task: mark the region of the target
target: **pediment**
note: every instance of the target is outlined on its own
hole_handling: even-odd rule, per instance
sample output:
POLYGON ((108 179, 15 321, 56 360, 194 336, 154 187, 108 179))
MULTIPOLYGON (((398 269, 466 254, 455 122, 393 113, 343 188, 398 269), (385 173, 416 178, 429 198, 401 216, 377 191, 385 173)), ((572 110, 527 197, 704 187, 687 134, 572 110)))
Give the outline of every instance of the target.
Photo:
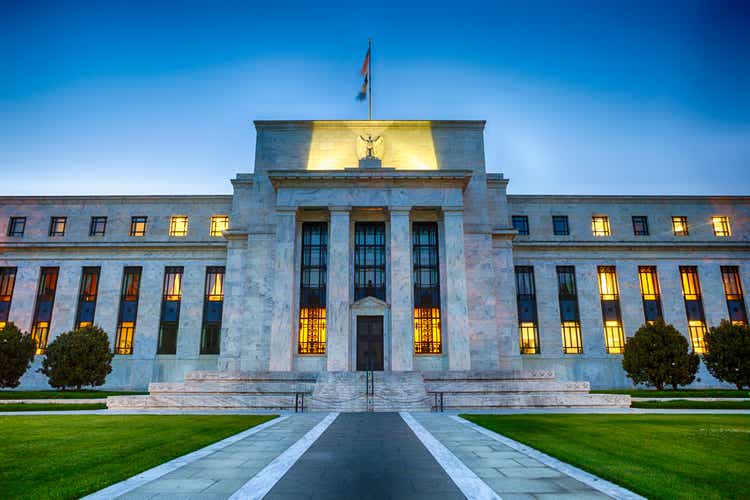
POLYGON ((377 308, 381 308, 386 309, 388 307, 387 303, 377 298, 368 296, 357 301, 352 304, 352 309, 377 308))

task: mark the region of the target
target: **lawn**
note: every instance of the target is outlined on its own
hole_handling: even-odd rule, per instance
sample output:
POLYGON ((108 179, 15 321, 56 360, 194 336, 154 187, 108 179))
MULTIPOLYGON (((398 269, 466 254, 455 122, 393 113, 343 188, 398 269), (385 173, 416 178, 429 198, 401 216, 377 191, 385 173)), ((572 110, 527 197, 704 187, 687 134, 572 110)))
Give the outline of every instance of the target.
POLYGON ((38 411, 59 411, 82 410, 97 410, 106 409, 106 403, 85 403, 81 404, 49 403, 11 403, 7 404, 0 404, 0 412, 38 411))
POLYGON ((149 394, 146 392, 110 391, 91 390, 73 391, 57 391, 53 390, 39 391, 24 391, 2 390, 0 393, 0 399, 95 399, 106 398, 107 396, 132 395, 149 394))
POLYGON ((230 415, 42 415, 36 416, 0 416, 0 432, 3 442, 0 452, 0 490, 3 498, 76 498, 125 479, 133 475, 274 418, 274 416, 230 415))
POLYGON ((543 415, 461 415, 471 421, 507 436, 650 498, 745 498, 750 490, 750 415, 586 415, 550 414, 543 415))
POLYGON ((664 390, 660 391, 653 389, 614 389, 610 390, 592 390, 591 393, 602 394, 628 394, 633 397, 646 398, 687 398, 691 397, 714 398, 750 398, 750 391, 745 390, 719 389, 681 389, 676 391, 672 390, 664 390))
POLYGON ((681 400, 656 401, 631 401, 631 408, 662 409, 722 409, 726 410, 731 409, 735 409, 750 410, 750 401, 726 401, 707 401, 681 400))

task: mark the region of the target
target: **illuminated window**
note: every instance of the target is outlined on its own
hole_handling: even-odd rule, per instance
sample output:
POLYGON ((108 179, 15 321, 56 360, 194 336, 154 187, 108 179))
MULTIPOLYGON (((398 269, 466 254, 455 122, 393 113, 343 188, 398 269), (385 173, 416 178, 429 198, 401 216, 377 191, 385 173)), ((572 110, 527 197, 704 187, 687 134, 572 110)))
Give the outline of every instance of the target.
POLYGON ((705 353, 704 335, 707 329, 705 319, 701 295, 701 290, 697 270, 695 266, 681 266, 680 271, 687 318, 691 342, 693 349, 696 353, 705 353))
POLYGON ((696 267, 690 266, 683 266, 680 268, 683 294, 685 300, 701 300, 701 295, 700 286, 696 267))
POLYGON ((575 270, 573 266, 557 266, 558 290, 558 295, 561 325, 562 347, 563 353, 568 354, 581 354, 583 350, 577 294, 577 290, 575 274, 575 270))
POLYGON ((141 237, 145 236, 146 232, 147 224, 147 216, 132 216, 131 221, 129 235, 133 237, 141 237))
POLYGON ((165 271, 163 294, 163 300, 168 301, 177 301, 181 300, 181 291, 183 268, 181 267, 167 267, 165 271))
POLYGON ((172 216, 170 220, 170 225, 169 236, 182 237, 187 236, 188 230, 188 216, 172 216))
POLYGON ((598 266, 598 278, 604 328, 604 333, 606 350, 610 354, 621 354, 624 350, 624 335, 622 325, 616 270, 614 266, 598 266))
POLYGON ((672 222, 673 232, 675 236, 689 236, 689 230, 687 218, 686 216, 672 216, 672 222))
POLYGON ((211 216, 210 225, 210 236, 214 237, 218 237, 222 236, 224 231, 228 229, 229 225, 229 216, 225 215, 215 215, 211 216))
POLYGON ((721 270, 724 290, 727 303, 730 321, 734 324, 748 324, 739 270, 737 266, 722 266, 721 270))
POLYGON ((225 268, 218 266, 212 266, 206 268, 206 277, 204 297, 203 320, 200 351, 201 354, 219 354, 220 350, 220 335, 222 320, 222 314, 224 294, 224 282, 225 268))
POLYGON ((718 237, 727 237, 731 236, 731 232, 729 224, 729 219, 725 216, 713 216, 711 219, 714 235, 718 237))
POLYGON ((517 230, 519 235, 529 235, 529 229, 528 216, 522 215, 513 215, 512 218, 512 222, 513 228, 517 230))
POLYGON ((131 355, 133 352, 133 345, 138 307, 139 292, 142 269, 139 267, 126 267, 124 270, 122 283, 114 352, 115 354, 126 355, 131 355))
POLYGON ((104 236, 106 231, 107 217, 105 216, 95 216, 91 217, 90 228, 89 236, 104 236))
POLYGON ((617 283, 615 267, 611 266, 599 266, 598 271, 600 296, 601 294, 601 300, 619 300, 619 293, 617 283))
POLYGON ((620 321, 612 320, 604 321, 604 327, 605 343, 606 349, 609 354, 622 354, 624 351, 624 338, 623 329, 620 321))
POLYGON ((157 354, 176 354, 182 286, 183 267, 179 266, 169 266, 165 268, 159 334, 157 348, 157 354))
POLYGON ((639 266, 638 271, 644 309, 644 315, 647 323, 652 323, 657 320, 662 318, 662 314, 660 292, 656 266, 639 266))
POLYGON ((327 263, 327 246, 328 236, 326 222, 305 222, 302 227, 302 246, 299 327, 298 352, 302 354, 324 354, 326 350, 326 307, 327 263))
POLYGON ((707 329, 704 321, 698 320, 689 320, 688 324, 691 342, 693 349, 696 353, 701 354, 706 352, 706 348, 704 340, 707 329))
POLYGON ((11 237, 22 237, 24 234, 26 221, 26 217, 10 217, 8 227, 7 235, 11 237))
POLYGON ((59 268, 55 267, 43 267, 41 269, 34 312, 31 334, 37 345, 36 354, 42 354, 46 351, 49 331, 49 326, 51 322, 57 283, 59 268))
POLYGON ((357 222, 355 226, 354 251, 354 301, 359 300, 365 297, 370 296, 385 301, 386 297, 386 277, 385 224, 381 222, 357 222))
POLYGON ((639 236, 649 235, 649 231, 648 220, 647 216, 632 216, 632 220, 633 230, 634 235, 639 236))
POLYGON ((76 327, 80 328, 93 325, 95 310, 97 299, 100 270, 100 267, 83 267, 82 272, 76 317, 76 327))
POLYGON ((13 267, 0 267, 0 328, 3 328, 8 321, 16 276, 17 268, 13 267))
POLYGON ((569 235, 569 231, 568 216, 564 215, 552 215, 553 229, 553 235, 569 235))
POLYGON ((537 320, 537 313, 533 267, 529 266, 516 266, 515 272, 520 340, 520 350, 521 354, 538 354, 540 350, 538 335, 537 320))
POLYGON ((609 220, 607 216, 592 216, 592 232, 593 236, 610 236, 610 227, 609 220))
POLYGON ((49 231, 49 236, 64 236, 65 232, 67 217, 54 216, 56 217, 51 217, 49 231))
POLYGON ((414 317, 414 349, 416 354, 438 354, 442 352, 442 342, 440 314, 439 256, 438 247, 438 235, 437 224, 433 222, 415 222, 412 226, 412 242, 414 317))

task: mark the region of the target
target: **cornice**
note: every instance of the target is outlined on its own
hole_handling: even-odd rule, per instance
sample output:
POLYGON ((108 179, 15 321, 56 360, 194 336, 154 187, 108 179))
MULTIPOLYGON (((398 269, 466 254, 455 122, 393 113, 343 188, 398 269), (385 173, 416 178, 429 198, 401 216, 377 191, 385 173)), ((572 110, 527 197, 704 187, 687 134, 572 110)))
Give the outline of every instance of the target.
POLYGON ((610 203, 614 202, 635 203, 672 204, 676 202, 696 203, 701 202, 740 203, 745 203, 750 204, 750 196, 696 195, 579 195, 517 195, 509 194, 507 197, 509 203, 518 202, 542 202, 577 203, 610 203))
POLYGON ((746 242, 696 242, 684 243, 662 242, 639 242, 617 241, 600 242, 592 241, 539 241, 535 242, 516 240, 513 243, 513 249, 536 250, 563 249, 569 250, 576 249, 627 250, 637 251, 650 250, 700 250, 704 251, 708 249, 713 250, 750 251, 750 243, 746 242))
POLYGON ((106 203, 151 203, 155 204, 166 203, 199 203, 203 204, 221 202, 226 202, 231 203, 232 195, 96 195, 74 196, 31 196, 24 195, 20 196, 0 196, 0 204, 73 204, 99 202, 106 203))
POLYGON ((439 184, 455 186, 459 186, 464 190, 473 174, 472 170, 411 170, 377 169, 367 170, 349 169, 347 170, 269 170, 267 174, 274 188, 285 187, 307 187, 324 184, 333 184, 337 186, 368 186, 375 187, 379 184, 388 185, 416 185, 423 186, 427 183, 431 185, 439 184))
POLYGON ((380 127, 399 128, 431 127, 436 128, 471 128, 484 129, 486 122, 485 120, 256 120, 253 122, 256 129, 273 129, 318 128, 339 128, 348 126, 357 127, 369 127, 376 128, 380 127))

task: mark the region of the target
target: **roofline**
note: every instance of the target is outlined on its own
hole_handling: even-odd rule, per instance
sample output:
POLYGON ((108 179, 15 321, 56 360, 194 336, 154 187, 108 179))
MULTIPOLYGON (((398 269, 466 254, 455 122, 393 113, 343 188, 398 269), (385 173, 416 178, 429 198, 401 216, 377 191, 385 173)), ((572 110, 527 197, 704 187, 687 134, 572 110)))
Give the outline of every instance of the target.
POLYGON ((346 124, 351 125, 364 127, 369 126, 389 126, 393 127, 404 126, 428 126, 484 128, 486 124, 486 120, 256 120, 252 122, 256 128, 263 127, 301 127, 305 126, 328 127, 334 127, 346 124))
POLYGON ((14 202, 38 202, 47 203, 54 202, 65 203, 98 201, 107 202, 114 202, 118 201, 127 202, 148 202, 152 203, 185 201, 200 202, 209 202, 213 201, 222 202, 231 202, 233 195, 228 194, 226 195, 54 195, 50 196, 36 195, 0 196, 0 204, 14 202))
POLYGON ((674 202, 683 201, 687 202, 708 201, 733 202, 750 203, 750 196, 728 195, 537 195, 507 194, 508 201, 563 201, 567 203, 586 202, 638 202, 651 203, 674 202))

